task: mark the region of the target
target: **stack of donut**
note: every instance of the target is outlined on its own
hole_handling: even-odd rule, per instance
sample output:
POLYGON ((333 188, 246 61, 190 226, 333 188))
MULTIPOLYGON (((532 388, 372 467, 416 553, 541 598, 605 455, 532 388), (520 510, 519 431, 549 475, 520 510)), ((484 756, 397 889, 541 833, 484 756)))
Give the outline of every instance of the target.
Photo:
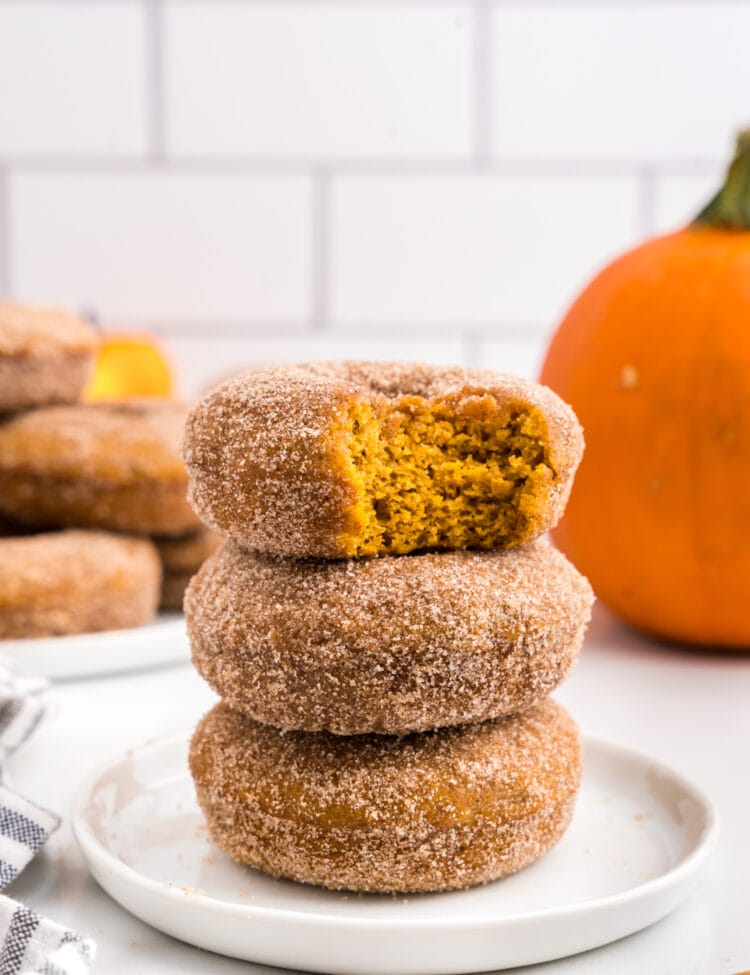
POLYGON ((225 535, 227 540, 192 579, 184 602, 195 667, 222 699, 203 719, 191 740, 190 767, 211 837, 231 857, 271 875, 330 888, 375 892, 439 891, 486 883, 526 867, 556 843, 570 821, 581 775, 581 745, 574 721, 548 695, 570 671, 582 642, 593 598, 588 582, 540 536, 561 515, 583 447, 582 432, 571 410, 546 388, 491 372, 393 363, 342 362, 258 371, 229 380, 198 403, 188 419, 184 448, 192 503, 206 524, 225 535))
POLYGON ((198 568, 212 541, 186 500, 187 477, 179 450, 187 410, 175 404, 148 402, 121 404, 85 404, 78 402, 93 361, 98 336, 90 324, 79 317, 53 309, 0 303, 0 639, 59 635, 139 626, 152 618, 159 604, 174 605, 186 585, 186 573, 198 568))

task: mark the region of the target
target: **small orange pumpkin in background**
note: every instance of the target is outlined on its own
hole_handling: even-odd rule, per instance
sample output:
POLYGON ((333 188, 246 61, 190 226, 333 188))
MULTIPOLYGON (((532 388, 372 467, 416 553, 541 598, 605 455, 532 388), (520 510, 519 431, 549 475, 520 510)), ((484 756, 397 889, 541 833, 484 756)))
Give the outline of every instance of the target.
POLYGON ((648 241, 613 262, 591 282, 570 309, 551 342, 540 378, 573 406, 583 424, 587 446, 565 516, 554 534, 556 543, 590 579, 600 599, 626 621, 658 636, 699 645, 750 649, 750 133, 742 133, 724 186, 691 225, 673 234, 648 241))
POLYGON ((111 332, 103 334, 97 351, 93 370, 82 396, 83 402, 116 401, 147 397, 169 399, 175 394, 175 381, 166 351, 158 340, 146 333, 111 332))

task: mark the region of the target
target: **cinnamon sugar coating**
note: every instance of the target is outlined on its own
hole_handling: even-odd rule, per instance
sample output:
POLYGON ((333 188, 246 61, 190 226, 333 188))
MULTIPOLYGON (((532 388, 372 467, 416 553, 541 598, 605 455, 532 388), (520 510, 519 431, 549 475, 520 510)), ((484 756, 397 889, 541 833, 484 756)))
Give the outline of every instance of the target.
POLYGON ((549 388, 489 371, 402 363, 335 362, 257 371, 232 379, 205 396, 191 412, 186 429, 184 451, 190 477, 190 500, 205 522, 248 548, 285 556, 337 558, 464 548, 509 548, 535 537, 556 523, 564 507, 583 448, 582 432, 572 412, 549 388))
POLYGON ((181 610, 185 591, 191 579, 210 555, 214 553, 222 543, 221 537, 208 529, 203 528, 196 532, 175 538, 153 538, 162 563, 163 574, 160 607, 166 609, 181 610))
POLYGON ((97 341, 96 330, 86 321, 78 316, 57 309, 22 305, 0 301, 0 411, 13 411, 56 403, 73 403, 79 398, 92 364, 97 341))
POLYGON ((69 530, 14 538, 0 538, 0 639, 52 636, 137 627, 149 621, 156 612, 162 572, 155 548, 150 541, 102 532, 69 530))
POLYGON ((523 710, 541 701, 567 674, 580 650, 593 599, 590 585, 560 553, 541 539, 506 552, 451 552, 357 560, 293 560, 247 552, 230 541, 204 564, 189 586, 185 607, 194 665, 226 703, 258 720, 283 729, 326 730, 342 736, 370 732, 396 734, 480 721, 523 710))
POLYGON ((191 742, 190 767, 212 840, 233 858, 272 875, 334 889, 377 892, 419 892, 463 888, 495 880, 524 868, 550 849, 570 822, 581 775, 582 754, 577 728, 562 707, 549 700, 521 715, 485 723, 397 738, 389 736, 342 737, 301 732, 281 732, 255 722, 220 702, 200 723, 191 742))
POLYGON ((58 527, 94 527, 141 534, 178 535, 198 529, 201 524, 186 499, 187 477, 179 449, 187 409, 177 404, 144 401, 130 403, 53 406, 14 416, 0 424, 0 511, 19 522, 31 525, 58 527))

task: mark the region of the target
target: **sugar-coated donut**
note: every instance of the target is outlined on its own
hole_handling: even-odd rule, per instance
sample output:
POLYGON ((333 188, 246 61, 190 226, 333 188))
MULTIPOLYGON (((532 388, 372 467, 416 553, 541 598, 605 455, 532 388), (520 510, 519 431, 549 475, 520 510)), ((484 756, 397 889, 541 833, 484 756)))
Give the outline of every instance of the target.
POLYGON ((28 306, 7 302, 0 302, 0 412, 10 412, 55 403, 72 403, 79 398, 92 364, 98 334, 91 324, 76 315, 51 308, 28 306))
POLYGON ((549 388, 489 371, 403 363, 335 362, 257 371, 228 381, 202 399, 192 410, 186 430, 185 455, 190 477, 191 501, 206 523, 251 549, 288 556, 347 557, 468 548, 508 548, 537 536, 556 523, 563 510, 583 448, 582 431, 572 411, 549 388))
POLYGON ((102 532, 69 530, 14 538, 0 538, 0 639, 52 636, 136 627, 148 622, 155 614, 159 598, 161 567, 155 548, 150 541, 102 532))
POLYGON ((561 837, 571 817, 581 774, 581 746, 574 722, 560 706, 549 700, 524 714, 491 722, 403 737, 383 736, 342 737, 301 732, 282 732, 255 722, 220 703, 200 722, 191 742, 190 767, 212 840, 233 858, 272 875, 329 888, 371 892, 448 890, 485 883, 515 872, 539 858, 561 837))
POLYGON ((186 499, 187 478, 179 447, 187 409, 177 404, 144 401, 131 403, 52 406, 13 416, 0 425, 0 511, 23 524, 56 527, 96 527, 137 534, 178 535, 199 529, 200 522, 186 499))
POLYGON ((593 599, 590 585, 560 553, 541 539, 507 552, 464 551, 357 560, 293 560, 247 552, 230 541, 204 564, 189 586, 185 607, 194 663, 198 671, 230 706, 275 727, 351 735, 370 732, 397 734, 478 721, 520 711, 542 700, 566 676, 580 650, 593 599))
POLYGON ((185 591, 191 579, 210 555, 222 544, 222 538, 208 529, 204 528, 188 535, 172 538, 153 538, 162 561, 162 586, 160 604, 161 608, 178 610, 182 608, 185 591))

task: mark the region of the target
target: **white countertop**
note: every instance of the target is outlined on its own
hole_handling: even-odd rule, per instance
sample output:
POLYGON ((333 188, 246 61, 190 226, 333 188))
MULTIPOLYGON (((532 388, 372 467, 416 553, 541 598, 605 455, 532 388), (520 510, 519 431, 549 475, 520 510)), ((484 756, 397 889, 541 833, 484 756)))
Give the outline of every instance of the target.
MULTIPOLYGON (((567 705, 584 730, 644 750, 690 776, 719 804, 723 829, 718 851, 698 889, 680 909, 652 928, 609 946, 566 960, 523 969, 524 975, 631 975, 725 975, 750 969, 750 654, 712 654, 667 647, 646 640, 625 629, 600 608, 596 612, 580 662, 557 697, 567 705)), ((67 816, 77 784, 94 766, 147 739, 192 727, 211 704, 214 697, 188 665, 139 674, 58 684, 51 714, 14 759, 10 769, 18 790, 67 816)), ((130 916, 106 895, 89 876, 66 822, 41 855, 9 889, 7 893, 98 941, 97 975, 160 975, 200 973, 276 973, 280 970, 226 959, 175 941, 130 916)))

